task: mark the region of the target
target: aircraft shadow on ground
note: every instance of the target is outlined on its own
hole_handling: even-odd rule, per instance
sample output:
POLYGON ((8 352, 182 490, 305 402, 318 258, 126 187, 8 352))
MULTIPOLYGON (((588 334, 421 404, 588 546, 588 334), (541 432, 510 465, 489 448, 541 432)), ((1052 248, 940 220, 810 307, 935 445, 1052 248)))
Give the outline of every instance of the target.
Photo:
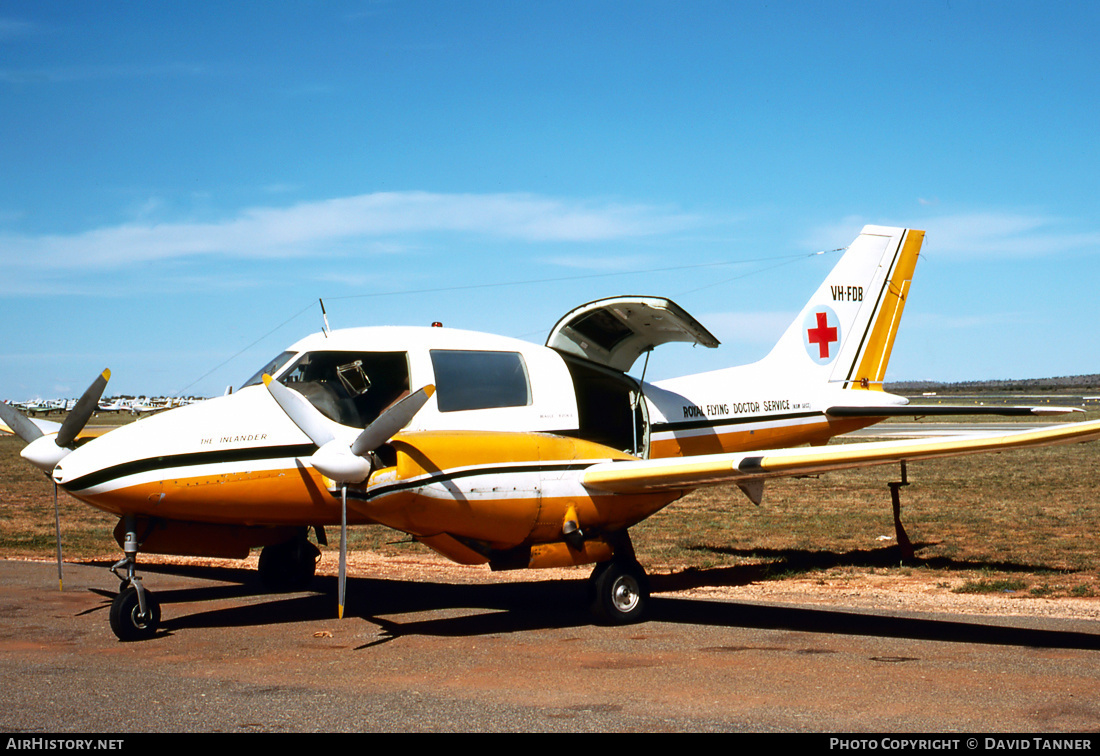
POLYGON ((761 605, 724 602, 716 606, 704 602, 675 598, 653 600, 650 620, 683 623, 832 634, 838 634, 994 645, 1100 650, 1100 634, 1070 631, 1046 630, 1018 626, 992 625, 977 619, 963 621, 879 614, 862 611, 761 605))
MULTIPOLYGON (((138 573, 143 575, 161 574, 215 581, 218 585, 169 590, 157 589, 153 580, 147 581, 146 588, 156 592, 157 600, 165 604, 175 604, 239 598, 265 593, 255 570, 220 566, 205 566, 147 563, 140 563, 138 573)), ((109 568, 114 562, 96 561, 80 562, 87 566, 109 568)), ((90 589, 95 593, 112 599, 117 592, 104 589, 90 589)))
MULTIPOLYGON (((359 649, 409 636, 469 637, 534 630, 589 626, 593 623, 586 604, 587 583, 585 579, 485 584, 452 584, 352 577, 348 579, 345 622, 365 621, 382 627, 384 635, 359 649), (417 613, 433 613, 437 615, 418 619, 417 613)), ((754 604, 656 595, 652 598, 648 618, 650 622, 793 631, 1046 648, 1100 649, 1100 634, 990 624, 979 619, 960 621, 935 617, 894 616, 862 610, 754 604)), ((149 582, 163 608, 162 626, 169 633, 195 628, 242 627, 336 620, 336 577, 317 577, 309 592, 263 594, 255 572, 233 568, 148 565, 146 571, 189 576, 231 584, 158 590, 149 582), (196 603, 248 599, 247 604, 206 608, 196 603)), ((692 585, 728 585, 730 567, 692 571, 692 585)), ((684 574, 653 577, 653 590, 658 593, 683 587, 684 574)), ((107 597, 108 591, 94 591, 107 597)))
MULTIPOLYGON (((345 621, 364 620, 383 627, 392 636, 411 635, 471 636, 556 627, 582 626, 592 623, 584 607, 584 581, 561 581, 494 584, 451 584, 348 577, 345 621), (392 618, 430 612, 460 612, 462 616, 410 621, 392 618)), ((297 622, 336 620, 336 577, 316 577, 309 593, 265 594, 245 605, 205 610, 173 618, 167 611, 163 625, 170 631, 192 627, 273 625, 297 622)), ((185 590, 157 592, 163 607, 185 590)), ((261 588, 256 582, 253 593, 258 593, 261 588)), ((191 598, 179 595, 186 602, 191 598)))
MULTIPOLYGON (((754 563, 698 570, 693 567, 669 577, 678 585, 666 589, 673 590, 704 586, 726 586, 745 585, 782 576, 793 576, 825 569, 846 567, 873 568, 919 567, 936 570, 970 571, 984 573, 991 571, 1014 573, 1063 573, 1072 571, 1055 568, 1045 565, 993 560, 958 560, 945 557, 921 558, 918 553, 913 559, 903 559, 898 546, 875 549, 863 549, 840 552, 824 550, 751 548, 743 549, 703 546, 691 546, 686 549, 691 551, 758 560, 754 563), (703 582, 692 584, 693 575, 698 575, 703 582)), ((930 542, 912 544, 915 551, 939 544, 930 542)))

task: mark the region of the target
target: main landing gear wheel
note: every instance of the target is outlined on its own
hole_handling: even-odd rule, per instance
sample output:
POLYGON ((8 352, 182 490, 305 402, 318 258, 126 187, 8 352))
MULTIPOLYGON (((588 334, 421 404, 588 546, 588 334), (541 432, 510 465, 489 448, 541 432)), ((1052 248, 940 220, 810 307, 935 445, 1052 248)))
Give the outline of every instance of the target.
POLYGON ((160 605, 149 591, 144 591, 145 611, 141 611, 138 589, 134 587, 128 587, 121 591, 112 602, 109 615, 109 619, 112 630, 120 640, 125 642, 145 640, 154 636, 159 626, 160 618, 160 605))
POLYGON ((296 591, 307 587, 315 575, 317 562, 321 552, 308 540, 302 538, 296 540, 264 547, 261 552, 258 567, 260 579, 269 590, 277 592, 296 591))
POLYGON ((589 586, 592 612, 600 623, 612 625, 622 625, 635 623, 641 620, 649 601, 649 590, 648 579, 642 567, 636 562, 623 562, 613 560, 597 564, 590 578, 589 586))

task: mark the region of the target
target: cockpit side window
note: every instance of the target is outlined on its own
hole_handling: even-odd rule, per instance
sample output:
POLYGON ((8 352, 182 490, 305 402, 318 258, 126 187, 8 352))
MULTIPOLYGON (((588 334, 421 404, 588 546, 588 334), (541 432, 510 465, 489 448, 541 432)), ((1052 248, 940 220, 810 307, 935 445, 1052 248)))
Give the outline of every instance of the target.
POLYGON ((409 373, 407 352, 328 352, 305 352, 278 380, 301 393, 323 414, 338 423, 352 427, 363 428, 375 419, 385 409, 409 393, 409 373))
POLYGON ((435 375, 438 407, 441 412, 523 406, 531 404, 531 390, 525 363, 521 354, 516 352, 449 350, 430 350, 435 375))

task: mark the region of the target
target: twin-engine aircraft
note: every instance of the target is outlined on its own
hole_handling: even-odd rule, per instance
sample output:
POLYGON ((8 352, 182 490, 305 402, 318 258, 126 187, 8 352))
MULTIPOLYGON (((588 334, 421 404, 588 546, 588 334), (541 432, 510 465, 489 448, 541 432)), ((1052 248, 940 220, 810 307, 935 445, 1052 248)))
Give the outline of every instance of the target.
POLYGON ((676 340, 714 348, 719 340, 670 299, 622 296, 593 302, 571 311, 554 326, 544 346, 494 335, 437 327, 375 327, 321 332, 295 343, 231 395, 160 413, 82 443, 79 438, 110 374, 100 376, 60 428, 37 425, 9 407, 0 408, 4 420, 29 443, 22 453, 74 497, 120 517, 116 535, 125 555, 112 569, 123 583, 110 611, 111 628, 122 641, 149 638, 157 632, 160 606, 136 573, 138 552, 241 558, 261 546, 260 575, 273 588, 303 587, 313 575, 320 551, 307 539, 310 528, 324 544, 326 528, 340 527, 339 614, 343 615, 347 527, 363 523, 379 523, 405 533, 456 562, 505 569, 593 565, 590 596, 596 618, 612 625, 640 620, 648 599, 647 579, 630 546, 629 528, 698 487, 732 481, 759 504, 768 478, 935 457, 1093 439, 1100 435, 1100 420, 1008 433, 824 446, 831 438, 892 416, 955 413, 1043 414, 1042 408, 918 407, 883 391, 882 383, 924 234, 915 230, 867 226, 767 356, 754 364, 650 383, 627 375, 638 359, 659 345, 676 340))

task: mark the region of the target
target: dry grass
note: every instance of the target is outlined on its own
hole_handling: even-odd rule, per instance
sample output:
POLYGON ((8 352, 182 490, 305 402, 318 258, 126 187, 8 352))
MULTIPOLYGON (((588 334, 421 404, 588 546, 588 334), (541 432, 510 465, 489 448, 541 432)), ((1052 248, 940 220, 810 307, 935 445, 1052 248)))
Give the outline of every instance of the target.
MULTIPOLYGON (((828 582, 870 575, 893 575, 966 591, 1011 591, 1035 597, 1100 596, 1100 556, 1095 535, 1100 532, 1100 442, 909 464, 910 486, 902 489, 903 521, 918 554, 911 564, 902 565, 892 539, 894 532, 887 482, 899 478, 897 468, 879 467, 768 483, 762 506, 754 507, 736 487, 711 488, 688 496, 631 530, 640 560, 652 570, 677 573, 705 570, 715 579, 734 584, 790 577, 828 582)), ((51 557, 55 550, 52 482, 17 456, 22 442, 7 435, 0 438, 0 555, 12 557, 51 557)), ((75 559, 120 555, 112 536, 116 519, 60 494, 65 558, 75 559)), ((405 536, 379 527, 354 528, 350 548, 397 554, 422 551, 422 546, 399 543, 405 536)))
MULTIPOLYGON (((0 554, 10 557, 31 557, 54 556, 56 548, 53 484, 44 474, 24 461, 18 454, 24 443, 12 436, 0 436, 0 554)), ((63 542, 66 558, 77 558, 120 551, 111 536, 118 518, 88 507, 62 491, 58 498, 62 524, 63 542)))

